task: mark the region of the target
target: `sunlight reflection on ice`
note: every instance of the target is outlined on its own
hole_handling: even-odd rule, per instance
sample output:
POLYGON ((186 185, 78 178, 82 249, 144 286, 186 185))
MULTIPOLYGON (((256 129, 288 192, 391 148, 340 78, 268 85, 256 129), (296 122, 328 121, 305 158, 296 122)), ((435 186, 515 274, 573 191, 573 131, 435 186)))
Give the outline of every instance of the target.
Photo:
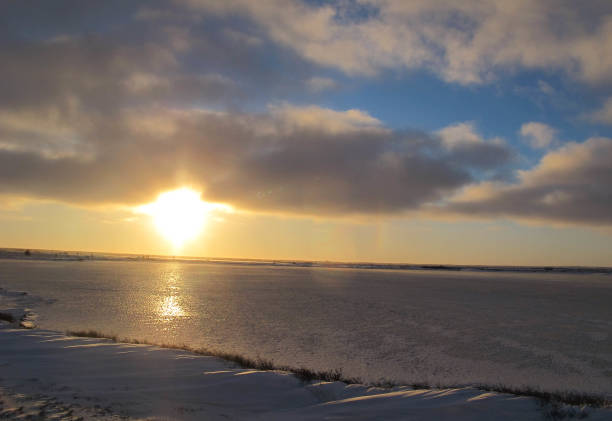
POLYGON ((160 306, 159 313, 162 318, 165 319, 184 316, 185 314, 181 306, 180 305, 176 296, 168 296, 163 299, 160 306))
POLYGON ((157 312, 160 319, 158 320, 167 322, 179 317, 184 317, 186 314, 181 305, 180 295, 180 288, 177 284, 181 282, 181 272, 175 267, 163 275, 166 284, 165 287, 164 295, 158 302, 157 312))

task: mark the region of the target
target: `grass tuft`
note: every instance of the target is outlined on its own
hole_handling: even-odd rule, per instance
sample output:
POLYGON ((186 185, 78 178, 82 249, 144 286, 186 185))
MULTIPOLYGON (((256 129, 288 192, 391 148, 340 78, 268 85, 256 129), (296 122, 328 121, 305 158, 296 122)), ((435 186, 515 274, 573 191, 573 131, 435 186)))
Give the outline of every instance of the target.
MULTIPOLYGON (((270 360, 263 359, 258 357, 254 359, 238 354, 203 348, 194 348, 184 344, 182 345, 163 343, 156 343, 145 340, 129 339, 125 338, 120 340, 117 335, 109 335, 93 330, 84 330, 80 331, 66 331, 67 335, 71 336, 109 339, 115 342, 158 346, 162 348, 177 349, 195 353, 201 355, 218 357, 234 363, 243 368, 270 371, 283 371, 292 373, 303 382, 318 381, 333 382, 338 381, 350 384, 365 384, 362 380, 356 377, 345 377, 340 369, 316 371, 303 367, 298 368, 289 366, 276 365, 270 360)), ((464 387, 472 387, 485 391, 532 397, 538 399, 542 407, 548 408, 547 416, 552 419, 562 419, 563 414, 584 417, 586 412, 582 410, 577 412, 573 409, 563 409, 561 405, 570 405, 580 407, 612 407, 612 401, 601 395, 583 393, 568 391, 569 392, 558 391, 548 392, 529 387, 510 387, 502 385, 490 385, 486 384, 470 385, 445 385, 439 384, 433 385, 423 382, 410 384, 413 389, 448 389, 464 387)), ((391 389, 402 384, 384 379, 366 385, 370 386, 391 389)))
POLYGON ((6 321, 10 323, 16 322, 15 321, 15 320, 11 313, 0 312, 0 320, 6 321))
POLYGON ((104 334, 95 330, 89 329, 91 330, 71 331, 70 330, 66 331, 67 336, 84 337, 104 339, 109 339, 115 342, 120 342, 117 335, 104 334))

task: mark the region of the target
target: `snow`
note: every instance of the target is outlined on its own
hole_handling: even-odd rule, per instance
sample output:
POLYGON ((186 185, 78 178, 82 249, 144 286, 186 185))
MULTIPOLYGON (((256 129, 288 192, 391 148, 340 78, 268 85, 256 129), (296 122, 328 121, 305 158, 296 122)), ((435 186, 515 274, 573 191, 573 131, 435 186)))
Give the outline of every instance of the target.
MULTIPOLYGON (((0 345, 1 387, 5 402, 21 395, 21 406, 25 400, 31 404, 25 408, 34 411, 45 405, 58 408, 55 413, 68 417, 81 416, 104 419, 122 416, 133 418, 191 420, 204 419, 373 419, 450 420, 541 420, 543 410, 535 399, 505 394, 490 393, 470 388, 435 390, 413 390, 407 387, 387 389, 345 384, 340 382, 303 382, 287 372, 241 369, 219 358, 199 355, 187 351, 144 345, 116 343, 103 339, 68 337, 55 331, 14 329, 4 325, 0 330, 0 345)), ((603 420, 612 416, 612 410, 589 410, 589 420, 603 420)), ((13 416, 19 415, 13 407, 13 416)))

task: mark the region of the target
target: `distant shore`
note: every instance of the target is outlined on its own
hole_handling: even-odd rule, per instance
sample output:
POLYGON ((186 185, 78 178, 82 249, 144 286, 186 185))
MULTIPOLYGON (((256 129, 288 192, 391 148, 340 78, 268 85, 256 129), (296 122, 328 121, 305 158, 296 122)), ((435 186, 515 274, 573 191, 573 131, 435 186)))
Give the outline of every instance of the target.
POLYGON ((484 272, 535 273, 562 273, 585 274, 612 274, 612 267, 566 266, 521 266, 499 265, 462 265, 438 264, 386 263, 318 261, 256 259, 208 257, 173 256, 138 254, 105 253, 97 252, 10 248, 0 248, 0 259, 63 261, 141 261, 164 262, 199 263, 296 267, 312 267, 348 269, 448 271, 484 272))

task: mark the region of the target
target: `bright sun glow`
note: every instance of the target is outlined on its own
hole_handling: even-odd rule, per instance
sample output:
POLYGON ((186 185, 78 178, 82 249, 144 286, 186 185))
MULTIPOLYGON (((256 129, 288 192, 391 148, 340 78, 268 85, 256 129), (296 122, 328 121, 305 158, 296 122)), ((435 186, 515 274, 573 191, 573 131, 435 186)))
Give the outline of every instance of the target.
POLYGON ((155 226, 162 236, 172 243, 175 249, 180 249, 186 242, 191 240, 198 236, 202 230, 207 219, 209 212, 225 205, 219 205, 207 203, 201 200, 200 193, 188 188, 182 188, 160 194, 155 202, 141 206, 137 210, 140 212, 152 215, 155 226))

